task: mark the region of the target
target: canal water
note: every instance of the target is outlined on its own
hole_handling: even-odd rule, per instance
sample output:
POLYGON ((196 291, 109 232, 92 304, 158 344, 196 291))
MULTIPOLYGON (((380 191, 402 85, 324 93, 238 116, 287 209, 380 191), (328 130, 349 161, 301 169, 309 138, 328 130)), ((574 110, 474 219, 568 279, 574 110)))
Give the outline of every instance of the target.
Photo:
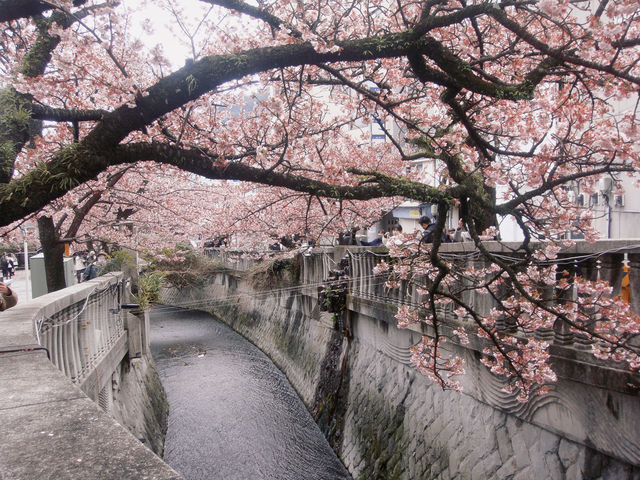
POLYGON ((151 350, 166 392, 170 408, 164 458, 167 463, 189 480, 334 480, 350 478, 344 467, 330 447, 288 380, 263 352, 222 323, 202 312, 171 309, 159 306, 151 313, 151 350))

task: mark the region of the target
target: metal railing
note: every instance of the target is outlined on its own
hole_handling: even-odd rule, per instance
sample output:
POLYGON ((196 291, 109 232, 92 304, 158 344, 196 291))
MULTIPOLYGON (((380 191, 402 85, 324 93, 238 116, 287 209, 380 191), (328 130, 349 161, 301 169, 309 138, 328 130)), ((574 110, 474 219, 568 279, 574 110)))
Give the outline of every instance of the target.
MULTIPOLYGON (((350 295, 355 298, 365 299, 386 304, 420 306, 423 298, 418 292, 417 283, 402 281, 397 289, 386 286, 386 274, 374 275, 374 267, 384 259, 389 259, 385 253, 375 252, 366 247, 336 247, 332 248, 315 248, 302 254, 300 282, 302 288, 309 286, 313 292, 329 277, 329 273, 344 255, 349 255, 351 275, 350 295)), ((634 312, 640 315, 640 239, 625 240, 605 240, 592 243, 581 241, 559 254, 557 262, 563 274, 575 275, 590 280, 605 280, 611 284, 614 295, 618 295, 626 288, 634 312)), ((440 254, 449 261, 479 269, 485 266, 485 261, 471 243, 454 243, 441 245, 440 254)), ((571 331, 565 325, 557 328, 536 332, 538 336, 555 345, 580 350, 591 350, 591 343, 580 334, 571 331)), ((464 302, 482 315, 487 315, 496 304, 487 292, 467 287, 464 292, 464 302)), ((209 254, 217 257, 227 266, 236 270, 244 270, 256 262, 255 255, 247 252, 216 251, 209 254)), ((486 247, 494 254, 506 260, 518 261, 518 254, 514 253, 520 244, 512 243, 486 242, 486 247)), ((438 306, 438 314, 448 321, 460 325, 460 320, 453 315, 453 306, 438 306)), ((549 298, 560 298, 568 293, 549 291, 549 298)), ((497 326, 509 330, 507 324, 497 326)))
MULTIPOLYGON (((587 280, 606 280, 613 288, 612 296, 623 294, 636 314, 640 314, 640 239, 627 241, 604 241, 593 243, 580 242, 568 251, 558 254, 558 275, 579 276, 587 280)), ((389 304, 419 306, 423 299, 416 286, 420 281, 413 283, 402 281, 398 288, 387 288, 385 274, 376 275, 372 273, 375 265, 389 257, 362 249, 351 249, 349 254, 352 272, 351 296, 389 304)), ((591 342, 579 333, 570 331, 568 326, 562 325, 556 328, 537 332, 538 336, 555 345, 583 350, 591 350, 591 342)), ((472 266, 477 269, 485 267, 485 260, 475 252, 466 251, 462 245, 448 244, 441 253, 450 257, 446 260, 458 262, 463 266, 472 266)), ((465 304, 472 306, 480 315, 487 315, 496 303, 487 292, 467 287, 463 293, 465 304)), ((555 291, 551 286, 545 296, 550 299, 562 300, 567 295, 577 295, 572 289, 555 291)), ((448 321, 459 323, 451 305, 447 307, 441 306, 439 313, 448 321)), ((505 251, 503 257, 514 261, 519 258, 511 252, 505 251)), ((497 327, 507 330, 511 326, 504 324, 497 327)))
POLYGON ((123 285, 121 273, 107 275, 73 287, 73 292, 55 302, 55 312, 44 311, 35 318, 35 332, 38 343, 47 349, 53 364, 75 383, 79 384, 87 377, 103 357, 107 355, 119 339, 125 334, 124 327, 119 308, 123 285))

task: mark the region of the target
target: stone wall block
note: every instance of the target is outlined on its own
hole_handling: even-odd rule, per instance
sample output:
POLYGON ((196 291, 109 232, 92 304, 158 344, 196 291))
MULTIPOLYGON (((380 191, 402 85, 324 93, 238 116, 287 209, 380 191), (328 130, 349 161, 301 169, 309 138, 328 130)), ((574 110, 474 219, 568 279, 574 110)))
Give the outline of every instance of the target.
POLYGON ((497 470, 496 474, 496 478, 504 478, 502 479, 510 478, 516 473, 517 469, 516 462, 515 458, 512 457, 502 464, 502 466, 497 470))
POLYGON ((552 433, 545 430, 540 430, 540 433, 535 445, 534 446, 534 450, 539 451, 546 453, 551 453, 556 454, 559 446, 560 440, 558 436, 552 433))
POLYGON ((530 480, 534 478, 532 470, 533 469, 529 466, 526 467, 518 470, 516 474, 513 476, 513 480, 530 480))
POLYGON ((523 469, 527 467, 531 464, 531 460, 527 446, 524 437, 525 436, 522 432, 518 432, 517 434, 512 437, 512 443, 515 455, 516 463, 518 469, 523 469))
POLYGON ((513 458, 513 448, 506 427, 501 427, 496 430, 496 437, 499 451, 502 462, 506 463, 508 459, 513 458))
POLYGON ((533 478, 544 478, 551 472, 556 472, 559 476, 564 470, 564 469, 558 457, 557 452, 552 453, 550 452, 539 457, 537 456, 532 459, 532 465, 534 473, 533 478))
POLYGON ((579 447, 576 444, 565 439, 561 439, 559 443, 558 451, 558 455, 561 462, 564 468, 567 469, 571 465, 576 462, 580 451, 579 447))
POLYGON ((566 476, 564 477, 568 480, 570 479, 573 480, 582 480, 584 479, 584 475, 582 470, 580 466, 576 464, 571 464, 573 465, 570 465, 566 472, 566 476))
POLYGON ((494 451, 479 462, 474 465, 471 471, 471 480, 484 480, 488 478, 492 478, 497 470, 499 469, 502 464, 499 452, 498 451, 494 451))

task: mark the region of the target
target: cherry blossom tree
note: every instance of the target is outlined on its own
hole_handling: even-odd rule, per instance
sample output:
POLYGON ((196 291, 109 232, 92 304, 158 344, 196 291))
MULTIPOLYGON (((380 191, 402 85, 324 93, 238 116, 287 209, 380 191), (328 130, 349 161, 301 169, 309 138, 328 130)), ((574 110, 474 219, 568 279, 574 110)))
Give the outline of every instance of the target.
MULTIPOLYGON (((451 304, 458 315, 474 322, 476 334, 488 340, 485 362, 495 372, 511 378, 508 387, 525 399, 534 386, 552 381, 546 344, 533 334, 558 320, 596 340, 595 354, 638 367, 638 349, 631 343, 639 328, 638 318, 604 293, 607 287, 576 279, 570 286, 579 291, 575 300, 550 306, 540 294, 551 283, 561 290, 569 285, 556 280, 555 258, 569 230, 595 238, 588 213, 574 204, 565 187, 578 182, 587 193, 604 176, 615 182, 638 170, 637 92, 640 85, 640 15, 636 1, 465 0, 276 2, 261 0, 255 5, 236 0, 164 1, 165 20, 186 45, 184 67, 173 69, 163 47, 135 37, 153 38, 154 20, 135 23, 147 6, 144 2, 0 0, 3 127, 0 133, 0 206, 5 227, 42 212, 60 215, 60 204, 76 212, 88 186, 102 195, 95 223, 112 229, 119 222, 117 212, 126 211, 170 235, 203 231, 313 232, 363 223, 402 198, 438 205, 436 241, 428 246, 411 237, 393 240, 394 275, 422 283, 423 309, 398 312, 400 325, 424 321, 436 331, 413 349, 416 366, 445 387, 457 387, 449 375, 461 372, 460 360, 441 356, 438 305, 451 304), (446 216, 456 206, 487 266, 465 271, 441 255, 440 237, 446 216), (484 245, 503 218, 511 218, 523 232, 517 262, 506 262, 484 245), (496 298, 498 306, 488 315, 480 315, 455 288, 472 280, 496 298), (437 184, 424 182, 405 165, 418 158, 437 159, 437 184), (362 133, 372 121, 380 122, 388 141, 372 145, 362 133), (498 332, 495 324, 505 321, 526 334, 523 338, 498 332), (592 309, 599 308, 602 320, 593 322, 592 309)), ((453 336, 462 343, 469 332, 458 330, 453 336)))

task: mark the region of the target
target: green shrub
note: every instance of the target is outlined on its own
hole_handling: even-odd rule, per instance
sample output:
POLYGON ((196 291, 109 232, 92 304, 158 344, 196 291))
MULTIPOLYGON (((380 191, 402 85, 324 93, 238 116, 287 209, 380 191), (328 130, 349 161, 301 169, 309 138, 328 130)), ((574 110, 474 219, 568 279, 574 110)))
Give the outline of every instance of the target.
POLYGON ((159 301, 161 288, 162 288, 164 279, 164 273, 155 271, 140 276, 138 282, 138 286, 136 298, 141 309, 146 310, 159 301))
POLYGON ((191 286, 203 286, 207 281, 218 273, 227 269, 219 259, 213 259, 193 249, 189 246, 182 244, 178 244, 175 250, 169 249, 163 249, 160 253, 162 257, 150 257, 151 262, 146 270, 151 271, 162 272, 165 284, 180 288, 191 286))
POLYGON ((131 269, 135 269, 136 265, 134 254, 126 250, 118 250, 113 252, 112 253, 111 258, 108 259, 106 264, 101 268, 100 273, 101 275, 106 273, 118 271, 122 271, 129 275, 131 269))
POLYGON ((247 277, 252 286, 259 288, 267 288, 273 285, 291 285, 297 283, 299 280, 301 264, 300 263, 300 255, 293 258, 266 260, 258 263, 250 267, 247 271, 247 277))

